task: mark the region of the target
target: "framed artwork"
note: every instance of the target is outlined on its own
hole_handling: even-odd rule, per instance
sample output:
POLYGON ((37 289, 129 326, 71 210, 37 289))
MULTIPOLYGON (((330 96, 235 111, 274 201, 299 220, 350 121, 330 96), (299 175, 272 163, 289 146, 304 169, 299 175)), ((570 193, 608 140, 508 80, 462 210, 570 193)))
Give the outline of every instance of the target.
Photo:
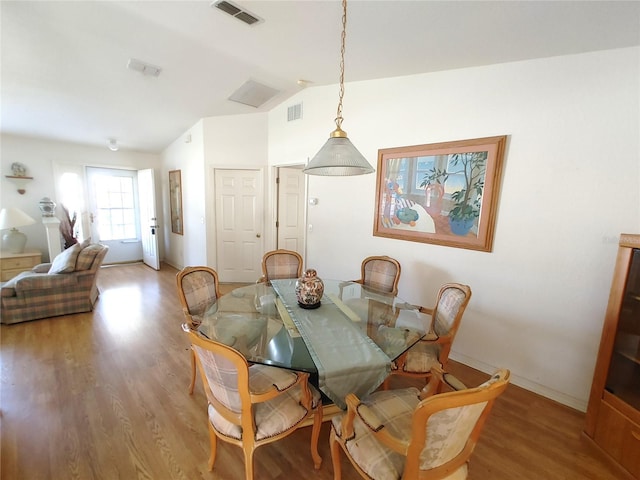
POLYGON ((506 140, 506 136, 491 137, 422 145, 380 149, 378 155, 376 202, 373 235, 377 236, 491 252, 506 140))
POLYGON ((181 170, 174 170, 169 172, 170 209, 171 221, 171 229, 173 233, 183 235, 183 222, 182 199, 181 174, 181 170))

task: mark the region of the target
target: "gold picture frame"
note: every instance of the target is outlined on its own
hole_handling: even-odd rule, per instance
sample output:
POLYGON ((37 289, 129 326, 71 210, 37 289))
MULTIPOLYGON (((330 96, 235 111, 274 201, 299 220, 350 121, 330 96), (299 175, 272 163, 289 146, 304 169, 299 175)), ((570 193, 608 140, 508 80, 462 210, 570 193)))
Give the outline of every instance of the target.
POLYGON ((507 136, 490 137, 439 143, 382 149, 378 150, 376 201, 373 234, 377 236, 490 252, 492 247, 503 162, 507 136))
POLYGON ((173 170, 169 172, 169 181, 170 203, 171 227, 172 233, 183 235, 184 231, 183 226, 182 188, 181 183, 181 170, 173 170))

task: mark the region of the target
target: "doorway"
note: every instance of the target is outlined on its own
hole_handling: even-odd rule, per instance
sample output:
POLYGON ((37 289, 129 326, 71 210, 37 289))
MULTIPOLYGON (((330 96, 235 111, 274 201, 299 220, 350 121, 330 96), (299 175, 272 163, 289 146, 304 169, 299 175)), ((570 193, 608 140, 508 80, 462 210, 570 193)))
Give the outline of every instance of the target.
POLYGON ((110 263, 123 263, 141 261, 143 257, 142 250, 138 193, 137 172, 133 170, 127 170, 107 168, 86 167, 89 222, 92 241, 104 244, 109 247, 108 257, 110 263))

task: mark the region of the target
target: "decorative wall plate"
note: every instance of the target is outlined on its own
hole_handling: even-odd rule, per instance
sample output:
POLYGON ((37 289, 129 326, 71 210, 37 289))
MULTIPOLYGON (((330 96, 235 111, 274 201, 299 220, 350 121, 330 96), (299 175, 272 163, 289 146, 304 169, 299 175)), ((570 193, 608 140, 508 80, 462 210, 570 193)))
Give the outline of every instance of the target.
POLYGON ((12 174, 15 176, 21 177, 26 176, 26 166, 21 163, 17 162, 15 162, 11 164, 12 174))

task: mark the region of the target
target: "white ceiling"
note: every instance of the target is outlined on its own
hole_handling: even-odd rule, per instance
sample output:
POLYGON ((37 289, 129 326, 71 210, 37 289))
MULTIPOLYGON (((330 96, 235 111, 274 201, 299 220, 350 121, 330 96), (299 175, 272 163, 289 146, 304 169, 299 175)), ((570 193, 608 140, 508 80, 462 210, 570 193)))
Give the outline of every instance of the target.
MULTIPOLYGON (((337 0, 307 1, 232 1, 265 20, 252 27, 211 7, 209 1, 4 1, 0 1, 1 51, 0 127, 2 132, 106 146, 107 137, 116 137, 122 148, 158 153, 203 117, 267 111, 299 91, 298 79, 310 81, 309 86, 337 84, 342 6, 337 0), (282 92, 258 109, 229 101, 228 96, 250 79, 282 92), (149 77, 125 68, 130 57, 162 67, 160 77, 149 77)), ((348 10, 345 82, 412 74, 631 46, 640 44, 640 1, 392 1, 350 0, 348 10)))

